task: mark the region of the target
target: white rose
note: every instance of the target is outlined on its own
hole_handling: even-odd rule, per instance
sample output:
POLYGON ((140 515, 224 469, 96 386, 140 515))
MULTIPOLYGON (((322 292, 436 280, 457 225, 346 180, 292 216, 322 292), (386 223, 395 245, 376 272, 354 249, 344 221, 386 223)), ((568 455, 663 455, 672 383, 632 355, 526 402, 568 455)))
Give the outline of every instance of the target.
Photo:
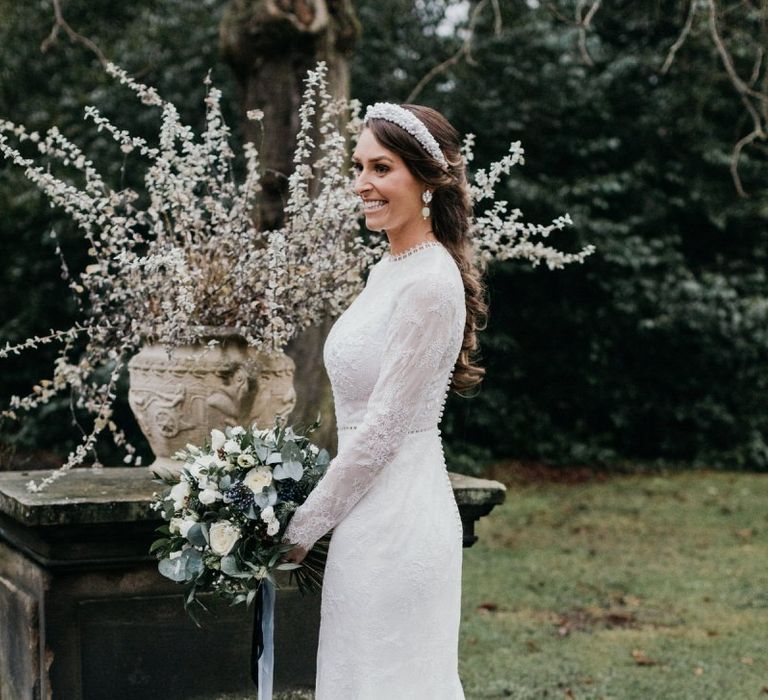
POLYGON ((252 467, 255 463, 255 459, 252 455, 245 453, 241 453, 237 458, 237 464, 241 467, 252 467))
POLYGON ((172 517, 169 523, 169 531, 172 533, 177 534, 181 533, 181 527, 184 522, 182 518, 172 517))
POLYGON ((226 441, 223 445, 223 450, 224 448, 225 453, 230 454, 235 453, 239 453, 241 450, 239 443, 235 440, 230 439, 226 441))
POLYGON ((267 534, 271 536, 277 534, 280 528, 280 523, 278 519, 276 519, 268 523, 267 530, 267 534))
POLYGON ((240 531, 237 526, 226 520, 222 520, 212 524, 209 530, 209 539, 211 550, 216 554, 220 556, 226 556, 231 552, 240 537, 240 531))
POLYGON ((270 468, 265 465, 263 465, 250 470, 246 475, 243 481, 245 485, 257 494, 261 492, 264 487, 268 487, 272 482, 272 472, 270 468))
POLYGON ((174 506, 176 510, 180 510, 184 505, 186 500, 190 494, 190 487, 188 481, 183 480, 171 487, 170 497, 174 502, 174 506))
POLYGON ((223 495, 215 488, 206 488, 199 493, 198 497, 201 503, 206 504, 211 504, 218 500, 223 499, 223 495))
POLYGON ((214 428, 211 432, 211 448, 214 452, 218 452, 224 445, 226 440, 226 436, 222 431, 214 428))

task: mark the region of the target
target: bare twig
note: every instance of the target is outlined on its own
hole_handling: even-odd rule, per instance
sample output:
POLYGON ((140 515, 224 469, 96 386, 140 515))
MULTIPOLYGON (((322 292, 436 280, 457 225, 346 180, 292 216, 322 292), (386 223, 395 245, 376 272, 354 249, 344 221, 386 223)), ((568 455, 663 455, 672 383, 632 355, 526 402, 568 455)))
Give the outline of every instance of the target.
POLYGON ((586 65, 593 66, 594 62, 588 51, 586 43, 587 34, 594 16, 599 9, 601 5, 602 0, 595 0, 589 8, 586 14, 582 18, 582 11, 586 4, 585 0, 580 0, 576 9, 576 25, 578 29, 579 47, 582 59, 586 65))
POLYGON ((709 25, 711 37, 714 42, 731 83, 738 93, 742 102, 752 121, 753 127, 752 131, 742 138, 735 144, 731 160, 730 168, 733 181, 739 196, 744 197, 748 196, 743 187, 738 171, 739 162, 743 148, 757 140, 766 138, 766 128, 768 124, 768 94, 763 93, 756 90, 742 80, 736 71, 731 54, 728 50, 719 31, 717 20, 717 9, 715 0, 709 0, 709 25), (758 103, 753 105, 753 100, 758 103))
POLYGON ((693 25, 693 21, 696 13, 697 0, 691 0, 686 21, 684 26, 677 39, 671 47, 663 64, 660 70, 661 74, 666 74, 674 61, 677 51, 682 47, 691 31, 693 25))
POLYGON ((754 87, 758 80, 761 72, 762 66, 762 61, 764 57, 764 50, 762 46, 757 46, 757 53, 751 76, 748 84, 750 87, 754 87))
MULTIPOLYGON (((438 75, 457 63, 463 58, 471 65, 476 65, 471 53, 476 24, 481 13, 489 3, 489 0, 481 0, 476 6, 471 14, 467 36, 459 49, 450 57, 430 70, 426 75, 422 77, 405 100, 406 104, 414 101, 424 88, 428 84, 438 75)), ((500 36, 502 29, 502 18, 498 0, 490 0, 494 14, 494 32, 496 36, 500 36)))
POLYGON ((54 12, 54 24, 49 34, 42 42, 40 48, 42 52, 46 52, 56 43, 59 31, 63 30, 73 42, 80 43, 96 55, 102 66, 106 65, 108 61, 103 53, 95 43, 90 39, 76 32, 66 20, 63 15, 60 3, 60 0, 52 0, 54 12))

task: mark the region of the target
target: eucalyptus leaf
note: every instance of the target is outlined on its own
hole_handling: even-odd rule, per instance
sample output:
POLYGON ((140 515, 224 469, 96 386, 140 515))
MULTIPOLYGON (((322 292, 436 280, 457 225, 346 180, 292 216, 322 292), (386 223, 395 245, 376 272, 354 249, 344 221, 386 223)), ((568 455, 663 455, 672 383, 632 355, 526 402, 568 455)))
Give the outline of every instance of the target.
POLYGON ((207 526, 203 523, 198 522, 190 527, 187 536, 188 541, 192 544, 198 546, 204 546, 208 543, 207 530, 207 526))
POLYGON ((290 460, 278 465, 274 468, 273 477, 278 480, 290 478, 299 481, 303 475, 304 471, 303 465, 298 461, 290 460))
POLYGON ((281 462, 283 458, 281 452, 271 452, 268 456, 266 460, 266 464, 270 465, 271 464, 276 464, 281 462))
POLYGON ((318 454, 315 461, 316 465, 326 467, 330 462, 330 455, 326 449, 321 449, 318 454))
POLYGON ((220 562, 221 572, 228 575, 236 576, 242 572, 238 565, 236 557, 232 555, 228 555, 221 558, 220 562))
POLYGON ((267 489, 258 494, 254 494, 254 502, 259 508, 264 509, 271 505, 275 505, 277 503, 278 497, 277 489, 271 484, 267 489))
POLYGON ((281 448, 281 453, 283 461, 297 461, 301 459, 301 451, 294 441, 286 441, 281 448))
POLYGON ((198 550, 193 548, 189 548, 185 550, 180 558, 185 560, 185 567, 186 579, 189 580, 196 578, 205 571, 205 566, 202 560, 202 556, 198 550))
POLYGON ((186 580, 186 575, 185 571, 186 567, 186 562, 181 556, 173 559, 163 559, 158 562, 158 570, 160 574, 169 579, 176 582, 182 582, 186 580))
POLYGON ((269 456, 271 450, 267 446, 262 444, 253 448, 260 462, 264 463, 269 456))

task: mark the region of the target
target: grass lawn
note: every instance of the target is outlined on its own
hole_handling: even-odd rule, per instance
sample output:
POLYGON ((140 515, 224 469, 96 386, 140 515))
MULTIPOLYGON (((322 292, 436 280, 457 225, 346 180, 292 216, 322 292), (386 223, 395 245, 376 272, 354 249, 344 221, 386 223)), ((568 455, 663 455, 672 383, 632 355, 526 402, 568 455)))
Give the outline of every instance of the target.
POLYGON ((731 700, 768 698, 768 475, 695 471, 665 475, 617 476, 573 484, 508 482, 507 501, 478 523, 479 542, 464 552, 460 672, 468 700, 487 698, 563 698, 619 700, 731 700))

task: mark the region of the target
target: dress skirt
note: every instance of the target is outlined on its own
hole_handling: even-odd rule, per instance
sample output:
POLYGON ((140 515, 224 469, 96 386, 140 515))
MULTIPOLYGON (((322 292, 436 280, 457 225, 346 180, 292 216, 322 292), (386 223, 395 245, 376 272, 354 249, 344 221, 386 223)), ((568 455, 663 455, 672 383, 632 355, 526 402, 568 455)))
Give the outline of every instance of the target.
MULTIPOLYGON (((335 528, 330 542, 321 599, 321 620, 317 661, 316 700, 463 700, 464 695, 458 672, 458 645, 461 608, 462 524, 446 469, 439 431, 435 429, 407 434, 393 461, 377 475, 370 489, 335 528)), ((339 452, 354 431, 339 430, 339 452)))

